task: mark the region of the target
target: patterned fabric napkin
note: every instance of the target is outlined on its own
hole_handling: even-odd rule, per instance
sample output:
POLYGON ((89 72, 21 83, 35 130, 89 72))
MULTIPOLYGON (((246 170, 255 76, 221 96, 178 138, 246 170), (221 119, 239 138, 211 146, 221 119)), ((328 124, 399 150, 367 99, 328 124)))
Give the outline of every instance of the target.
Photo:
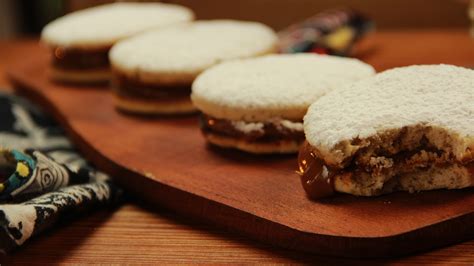
POLYGON ((21 245, 31 237, 51 227, 63 217, 69 216, 117 203, 122 195, 122 190, 114 185, 107 175, 92 168, 77 152, 65 136, 63 131, 54 121, 28 102, 18 97, 0 93, 0 251, 5 253, 21 245))

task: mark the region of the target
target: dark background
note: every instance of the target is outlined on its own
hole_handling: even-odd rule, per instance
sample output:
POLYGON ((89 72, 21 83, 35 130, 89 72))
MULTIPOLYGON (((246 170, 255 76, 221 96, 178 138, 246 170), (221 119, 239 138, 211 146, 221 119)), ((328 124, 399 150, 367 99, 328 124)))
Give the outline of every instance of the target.
MULTIPOLYGON (((376 21, 378 29, 443 28, 469 28, 468 10, 469 0, 330 0, 167 0, 162 2, 178 3, 192 8, 199 19, 228 18, 259 21, 265 23, 278 30, 292 23, 303 19, 323 10, 339 7, 352 7, 368 15, 376 21)), ((38 34, 44 25, 51 20, 68 12, 99 4, 114 1, 68 0, 0 0, 0 38, 10 38, 34 35, 38 34)))

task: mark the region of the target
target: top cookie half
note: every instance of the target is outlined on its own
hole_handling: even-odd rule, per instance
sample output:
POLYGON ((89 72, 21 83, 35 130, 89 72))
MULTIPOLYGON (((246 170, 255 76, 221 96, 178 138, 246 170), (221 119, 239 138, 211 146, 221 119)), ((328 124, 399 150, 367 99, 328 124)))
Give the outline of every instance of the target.
POLYGON ((232 120, 257 121, 263 121, 275 118, 279 118, 297 121, 301 121, 309 105, 330 91, 361 79, 372 76, 375 72, 371 66, 355 59, 312 54, 297 54, 295 55, 272 55, 251 59, 231 61, 221 64, 209 69, 199 76, 193 84, 191 97, 196 107, 205 113, 217 118, 232 120))
POLYGON ((119 40, 146 30, 169 25, 193 20, 194 16, 193 12, 188 8, 177 5, 157 3, 114 3, 86 9, 66 15, 48 24, 42 31, 41 40, 49 46, 69 48, 94 49, 104 47, 109 47, 119 40))
POLYGON ((191 84, 197 75, 206 69, 222 61, 256 56, 273 52, 276 46, 277 37, 273 30, 261 23, 227 20, 210 20, 178 25, 142 34, 120 42, 113 47, 110 53, 110 59, 113 69, 123 75, 145 82, 156 84, 191 84))
POLYGON ((474 152, 474 71, 465 68, 447 65, 421 65, 393 69, 334 91, 312 104, 304 120, 304 128, 307 140, 314 147, 318 154, 327 164, 341 168, 354 156, 369 149, 394 154, 404 150, 414 150, 424 141, 428 145, 453 156, 455 160, 460 162, 472 160, 474 152))

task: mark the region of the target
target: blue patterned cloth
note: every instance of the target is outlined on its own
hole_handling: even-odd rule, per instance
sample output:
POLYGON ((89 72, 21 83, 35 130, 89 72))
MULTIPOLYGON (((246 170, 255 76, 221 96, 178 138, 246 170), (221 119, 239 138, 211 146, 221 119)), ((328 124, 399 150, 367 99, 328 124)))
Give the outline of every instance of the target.
POLYGON ((30 180, 35 179, 33 176, 33 172, 36 167, 36 161, 29 156, 16 150, 0 149, 0 169, 2 169, 2 177, 6 178, 5 177, 9 171, 12 172, 6 181, 0 184, 0 200, 7 200, 12 198, 16 194, 20 193, 26 187, 27 187, 30 180))
POLYGON ((117 203, 122 194, 122 190, 114 185, 106 174, 95 170, 80 156, 65 136, 63 131, 53 120, 27 101, 17 97, 0 93, 0 251, 5 253, 23 244, 33 236, 38 234, 51 227, 65 216, 70 216, 80 212, 88 211, 117 203))

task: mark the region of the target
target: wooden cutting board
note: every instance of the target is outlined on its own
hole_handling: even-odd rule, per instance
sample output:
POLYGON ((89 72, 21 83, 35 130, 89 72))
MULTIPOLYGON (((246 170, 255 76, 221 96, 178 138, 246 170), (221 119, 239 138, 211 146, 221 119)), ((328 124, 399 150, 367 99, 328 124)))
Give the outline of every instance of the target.
POLYGON ((296 156, 254 156, 234 151, 225 151, 207 146, 200 133, 196 116, 168 118, 139 118, 118 113, 113 107, 109 90, 90 87, 75 87, 53 84, 47 79, 46 72, 48 60, 44 51, 39 49, 26 56, 24 64, 13 67, 10 72, 10 76, 18 92, 39 104, 56 116, 85 155, 99 168, 109 173, 126 189, 148 201, 169 208, 190 218, 197 218, 278 246, 315 253, 349 257, 381 257, 407 254, 474 238, 474 191, 470 189, 455 191, 437 191, 414 194, 400 193, 372 198, 361 198, 348 195, 340 195, 318 202, 307 199, 295 172, 296 156))

